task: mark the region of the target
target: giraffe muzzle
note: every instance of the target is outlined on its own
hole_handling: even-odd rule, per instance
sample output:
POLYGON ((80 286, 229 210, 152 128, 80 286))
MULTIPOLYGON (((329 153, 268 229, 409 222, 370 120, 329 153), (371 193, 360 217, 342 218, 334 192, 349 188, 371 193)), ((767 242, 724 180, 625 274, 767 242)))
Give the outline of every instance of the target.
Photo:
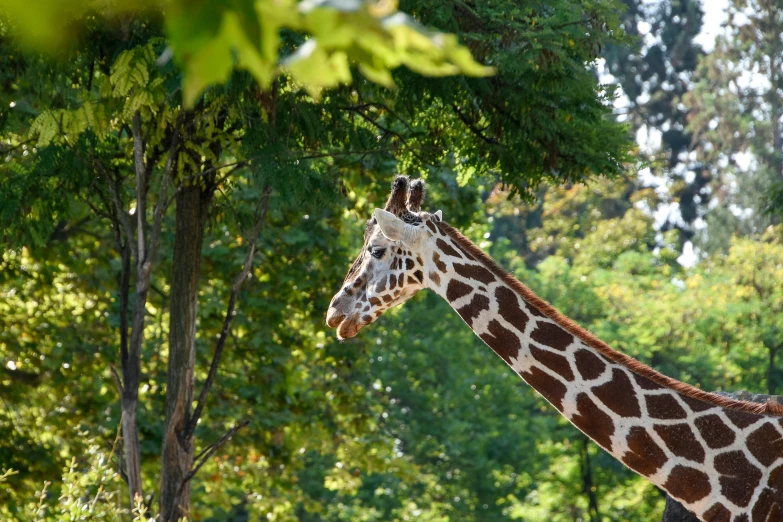
POLYGON ((345 319, 346 315, 341 313, 335 308, 330 308, 327 313, 326 319, 326 323, 328 327, 333 328, 339 326, 341 322, 345 319))

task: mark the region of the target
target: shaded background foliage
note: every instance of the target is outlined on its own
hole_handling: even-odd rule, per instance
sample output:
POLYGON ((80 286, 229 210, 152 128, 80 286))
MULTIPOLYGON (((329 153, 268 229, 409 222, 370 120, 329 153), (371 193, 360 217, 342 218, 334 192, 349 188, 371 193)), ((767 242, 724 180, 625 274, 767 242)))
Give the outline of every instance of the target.
MULTIPOLYGON (((779 148, 763 149, 779 130, 753 123, 753 110, 775 111, 778 89, 765 89, 766 104, 756 108, 757 93, 718 87, 735 77, 716 65, 732 57, 741 68, 749 31, 739 28, 707 54, 693 41, 701 25, 701 5, 696 1, 626 2, 627 10, 619 16, 616 2, 424 2, 405 0, 400 8, 423 23, 459 35, 478 61, 498 69, 492 78, 429 78, 396 68, 393 90, 362 80, 319 93, 302 91, 288 75, 263 88, 251 71, 233 71, 225 83, 208 86, 185 124, 175 183, 219 174, 201 248, 196 383, 203 383, 232 283, 244 260, 255 204, 267 183, 272 191, 250 279, 242 291, 219 374, 196 432, 200 450, 242 418, 251 422, 210 458, 193 480, 193 520, 658 520, 664 506, 660 492, 599 450, 502 365, 443 302, 425 292, 349 342, 338 343, 323 324, 324 312, 360 243, 365 220, 387 195, 389 181, 396 171, 427 178, 427 208, 437 210, 536 292, 613 346, 673 377, 710 390, 779 391, 783 253, 774 199, 742 199, 744 184, 779 180, 779 148), (661 132, 660 147, 640 152, 659 181, 655 186, 622 168, 629 160, 629 134, 661 132), (601 56, 627 99, 623 125, 610 114, 615 88, 599 84, 593 67, 601 56), (688 240, 699 247, 697 264, 687 268, 677 261, 688 240), (736 155, 750 151, 755 161, 738 168, 736 155), (711 111, 723 106, 735 109, 719 118, 711 111), (733 131, 758 127, 744 140, 733 131), (630 43, 619 27, 640 39, 630 43)), ((132 113, 142 113, 153 172, 161 173, 182 100, 182 62, 156 63, 168 46, 163 19, 152 11, 140 17, 89 17, 79 37, 55 57, 19 48, 10 25, 2 25, 0 80, 3 169, 0 185, 3 252, 0 276, 0 470, 13 469, 0 492, 2 518, 58 520, 72 512, 86 518, 97 511, 128 520, 125 487, 117 473, 120 403, 108 366, 118 361, 120 261, 104 200, 113 182, 128 210, 134 206, 132 113)), ((149 493, 158 486, 165 408, 175 215, 166 212, 146 310, 138 416, 144 486, 149 493)), ((281 44, 289 53, 303 38, 284 31, 281 44)), ((750 6, 735 0, 734 11, 750 6)))

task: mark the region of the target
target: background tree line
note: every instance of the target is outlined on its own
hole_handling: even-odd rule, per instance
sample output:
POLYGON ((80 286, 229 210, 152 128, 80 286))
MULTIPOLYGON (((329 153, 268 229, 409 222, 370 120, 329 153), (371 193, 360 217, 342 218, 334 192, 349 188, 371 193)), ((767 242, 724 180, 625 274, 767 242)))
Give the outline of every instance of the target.
POLYGON ((731 2, 726 33, 708 54, 694 42, 703 24, 700 2, 665 0, 659 3, 619 2, 405 2, 398 7, 413 18, 396 18, 394 3, 315 2, 300 10, 293 2, 273 14, 266 2, 206 3, 197 11, 176 3, 163 15, 153 3, 141 14, 120 3, 110 12, 51 3, 41 16, 4 6, 0 76, 2 263, 0 267, 0 459, 2 517, 21 520, 108 516, 129 519, 130 493, 141 493, 135 516, 208 520, 657 520, 664 505, 660 493, 595 447, 506 369, 433 294, 420 296, 350 342, 337 343, 322 316, 359 243, 364 220, 382 202, 394 172, 425 176, 430 187, 427 204, 490 252, 525 283, 611 345, 676 378, 712 390, 778 391, 783 265, 780 231, 779 50, 772 43, 781 20, 764 2, 731 2), (639 130, 661 139, 659 147, 632 150, 639 130), (699 262, 689 269, 677 262, 687 242, 695 246, 699 262), (598 58, 620 87, 604 85, 595 70, 598 58), (618 93, 628 98, 619 123, 611 105, 618 93), (458 36, 441 40, 411 20, 458 36))

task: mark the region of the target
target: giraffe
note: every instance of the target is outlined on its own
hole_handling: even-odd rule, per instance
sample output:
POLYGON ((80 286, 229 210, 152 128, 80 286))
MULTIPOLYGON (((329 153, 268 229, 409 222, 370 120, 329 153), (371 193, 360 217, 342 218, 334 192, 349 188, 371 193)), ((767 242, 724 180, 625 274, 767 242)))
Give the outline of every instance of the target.
POLYGON ((425 184, 400 176, 395 179, 385 209, 376 209, 365 227, 363 249, 347 273, 344 284, 332 300, 327 315, 327 326, 337 329, 338 339, 351 338, 388 309, 401 304, 426 287, 444 298, 472 330, 517 373, 569 421, 619 461, 670 494, 704 522, 783 521, 783 406, 776 403, 755 404, 708 393, 663 375, 628 356, 617 352, 553 308, 503 269, 453 227, 443 221, 441 212, 421 212, 425 184))

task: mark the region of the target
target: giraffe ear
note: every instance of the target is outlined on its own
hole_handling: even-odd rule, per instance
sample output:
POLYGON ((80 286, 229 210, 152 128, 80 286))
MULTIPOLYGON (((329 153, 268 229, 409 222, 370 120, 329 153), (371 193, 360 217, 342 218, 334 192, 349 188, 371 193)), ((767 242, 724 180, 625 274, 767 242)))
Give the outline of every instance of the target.
POLYGON ((442 212, 441 210, 437 210, 432 216, 436 218, 436 221, 441 221, 443 220, 442 216, 442 212))
POLYGON ((374 212, 374 216, 384 236, 393 241, 398 241, 403 239, 405 223, 392 213, 382 209, 376 208, 374 212))

